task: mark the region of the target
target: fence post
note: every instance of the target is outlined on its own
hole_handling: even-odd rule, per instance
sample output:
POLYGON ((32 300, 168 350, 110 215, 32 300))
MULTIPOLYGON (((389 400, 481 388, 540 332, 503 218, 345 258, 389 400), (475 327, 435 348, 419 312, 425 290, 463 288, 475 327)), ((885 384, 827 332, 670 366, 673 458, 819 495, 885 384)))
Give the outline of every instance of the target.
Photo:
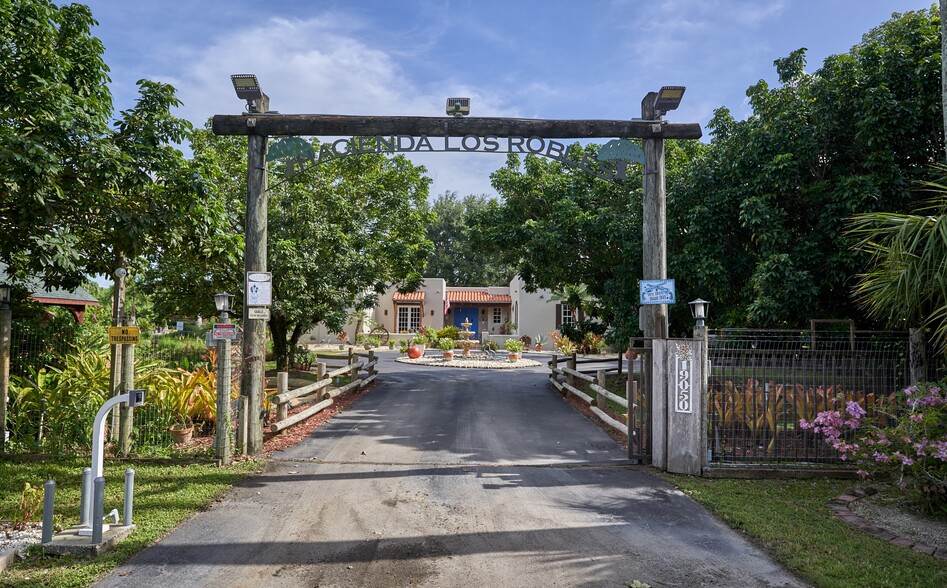
MULTIPOLYGON (((596 391, 595 404, 599 409, 604 409, 606 402, 606 398, 600 393, 596 391)), ((605 388, 606 379, 604 370, 598 370, 596 374, 597 382, 598 386, 605 388)))
POLYGON ((621 376, 623 372, 623 355, 628 351, 623 351, 619 349, 617 361, 618 365, 617 366, 617 372, 618 376, 621 376))
MULTIPOLYGON (((281 371, 277 373, 277 394, 282 394, 288 391, 288 372, 281 371)), ((288 414, 289 402, 283 402, 277 406, 277 414, 276 419, 278 422, 288 418, 288 414)))
MULTIPOLYGON (((570 357, 568 361, 568 368, 574 371, 577 369, 577 353, 573 352, 570 357)), ((567 384, 570 386, 575 387, 575 377, 571 374, 566 373, 566 378, 567 384)), ((568 397, 571 393, 567 391, 566 396, 568 397)))
MULTIPOLYGON (((327 365, 323 362, 317 362, 317 381, 320 381, 326 379, 327 365)), ((320 394, 320 399, 324 399, 328 396, 328 392, 325 388, 320 394)))
MULTIPOLYGON (((358 372, 359 370, 354 359, 354 353, 350 352, 349 365, 352 367, 349 373, 350 377, 350 382, 355 382, 358 378, 358 372)), ((361 388, 359 385, 356 389, 356 391, 361 388)))
MULTIPOLYGON (((129 454, 131 446, 131 435, 134 424, 134 408, 129 407, 127 403, 121 403, 119 410, 120 417, 119 422, 119 451, 124 457, 129 454)), ((121 381, 121 393, 127 393, 135 387, 135 345, 127 344, 122 346, 121 381)), ((133 313, 126 317, 126 326, 135 326, 137 321, 133 313)))
MULTIPOLYGON (((369 364, 375 361, 375 354, 374 350, 369 350, 368 354, 368 358, 369 364)), ((368 377, 372 377, 375 373, 375 366, 370 364, 367 371, 368 377)))
POLYGON ((923 328, 911 328, 909 331, 909 352, 910 374, 910 383, 913 384, 927 380, 928 376, 928 369, 926 353, 926 340, 923 328))
POLYGON ((104 502, 104 495, 105 477, 96 477, 93 483, 92 529, 91 544, 98 544, 102 543, 103 529, 104 502))
POLYGON ((247 455, 248 451, 247 443, 248 443, 248 420, 249 401, 248 397, 241 394, 238 403, 239 409, 238 413, 239 425, 238 423, 239 431, 238 439, 240 443, 239 450, 242 455, 247 455))

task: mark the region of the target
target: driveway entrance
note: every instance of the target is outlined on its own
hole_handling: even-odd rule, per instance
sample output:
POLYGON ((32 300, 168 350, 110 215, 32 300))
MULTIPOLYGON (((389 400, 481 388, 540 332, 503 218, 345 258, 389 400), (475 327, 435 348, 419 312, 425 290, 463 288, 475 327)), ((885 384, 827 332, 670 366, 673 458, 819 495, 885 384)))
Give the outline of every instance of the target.
POLYGON ((396 363, 386 352, 377 388, 294 448, 276 454, 264 473, 237 486, 228 496, 122 566, 99 584, 103 586, 357 586, 624 586, 636 580, 655 586, 796 586, 800 583, 740 536, 711 517, 701 507, 642 467, 628 465, 625 451, 595 425, 576 412, 549 387, 546 368, 499 371, 434 368, 396 363))

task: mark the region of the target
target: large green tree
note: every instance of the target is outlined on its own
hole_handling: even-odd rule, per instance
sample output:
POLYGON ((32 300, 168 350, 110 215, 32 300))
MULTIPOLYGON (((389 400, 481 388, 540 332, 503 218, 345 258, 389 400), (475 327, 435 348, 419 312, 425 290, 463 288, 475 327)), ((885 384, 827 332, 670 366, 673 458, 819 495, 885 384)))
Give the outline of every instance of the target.
POLYGON ((446 192, 436 198, 431 208, 436 217, 427 227, 427 237, 433 244, 433 250, 427 261, 427 275, 444 278, 449 286, 479 286, 508 284, 514 274, 514 269, 492 253, 477 245, 473 234, 476 215, 489 206, 492 199, 487 196, 468 195, 461 198, 454 192, 446 192))
MULTIPOLYGON (((432 216, 427 207, 428 181, 423 170, 402 156, 388 157, 378 154, 366 154, 327 161, 290 180, 274 179, 269 187, 267 268, 273 273, 274 299, 269 324, 279 367, 285 367, 301 335, 321 321, 331 329, 341 329, 349 310, 371 306, 390 283, 410 289, 419 286, 431 247, 424 230, 432 216)), ((156 255, 147 280, 158 308, 170 313, 207 314, 214 291, 242 292, 242 240, 246 191, 246 145, 238 138, 215 136, 207 129, 195 133, 193 148, 196 165, 217 189, 213 197, 225 205, 222 213, 230 227, 223 239, 197 239, 156 255)), ((270 163, 274 178, 280 178, 284 164, 270 163)))
MULTIPOLYGON (((530 289, 539 288, 561 291, 583 285, 588 295, 598 301, 590 310, 607 325, 613 342, 625 341, 638 331, 638 283, 642 275, 641 199, 642 187, 640 168, 636 166, 628 168, 628 180, 617 182, 601 180, 581 170, 532 155, 522 160, 511 153, 505 166, 492 175, 493 184, 501 196, 501 201, 493 202, 475 216, 477 245, 504 263, 513 266, 530 289)), ((670 142, 667 147, 668 185, 673 188, 678 168, 703 148, 698 142, 670 142)), ((581 161, 587 156, 595 160, 599 145, 569 146, 569 159, 581 161)))
POLYGON ((90 33, 96 23, 87 7, 76 4, 61 6, 47 0, 4 0, 0 2, 0 128, 0 260, 9 264, 11 272, 21 277, 28 273, 42 276, 49 285, 76 286, 81 283, 83 258, 75 228, 87 222, 86 215, 95 208, 98 195, 90 186, 90 171, 99 166, 102 156, 97 143, 106 130, 112 107, 102 43, 90 33))
POLYGON ((772 88, 762 80, 746 91, 754 114, 737 122, 725 108, 717 111, 709 126, 713 139, 709 149, 685 171, 685 180, 669 199, 669 270, 686 290, 714 302, 712 320, 718 324, 768 326, 800 326, 809 318, 863 318, 850 291, 866 259, 844 234, 844 221, 853 214, 875 211, 908 212, 918 203, 911 182, 928 174, 928 165, 942 158, 939 18, 934 9, 898 15, 868 33, 849 53, 829 57, 818 71, 806 74, 804 48, 775 63, 781 86, 772 88))

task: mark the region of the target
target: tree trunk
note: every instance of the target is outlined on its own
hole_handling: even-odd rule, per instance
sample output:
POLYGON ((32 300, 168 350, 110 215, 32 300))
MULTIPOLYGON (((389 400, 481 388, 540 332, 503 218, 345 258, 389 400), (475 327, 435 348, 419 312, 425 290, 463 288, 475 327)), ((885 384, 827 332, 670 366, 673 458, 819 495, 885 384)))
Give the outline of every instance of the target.
POLYGON ((288 369, 289 359, 289 352, 287 348, 287 333, 288 323, 284 317, 276 316, 272 316, 269 322, 270 331, 273 339, 274 351, 276 358, 276 369, 279 371, 284 371, 288 369))

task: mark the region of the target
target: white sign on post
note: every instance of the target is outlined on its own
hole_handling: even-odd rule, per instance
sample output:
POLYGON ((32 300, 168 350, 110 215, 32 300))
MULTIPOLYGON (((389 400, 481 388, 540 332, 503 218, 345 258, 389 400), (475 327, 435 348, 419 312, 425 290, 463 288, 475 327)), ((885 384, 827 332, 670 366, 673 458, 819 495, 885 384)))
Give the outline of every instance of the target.
POLYGON ((663 280, 640 280, 640 304, 644 305, 653 304, 674 304, 676 300, 675 280, 671 279, 663 280))
POLYGON ((249 307, 267 307, 272 305, 272 274, 268 272, 248 272, 246 279, 246 305, 249 307))
POLYGON ((247 310, 248 311, 247 318, 249 319, 266 320, 270 320, 270 309, 266 307, 248 307, 247 310))

